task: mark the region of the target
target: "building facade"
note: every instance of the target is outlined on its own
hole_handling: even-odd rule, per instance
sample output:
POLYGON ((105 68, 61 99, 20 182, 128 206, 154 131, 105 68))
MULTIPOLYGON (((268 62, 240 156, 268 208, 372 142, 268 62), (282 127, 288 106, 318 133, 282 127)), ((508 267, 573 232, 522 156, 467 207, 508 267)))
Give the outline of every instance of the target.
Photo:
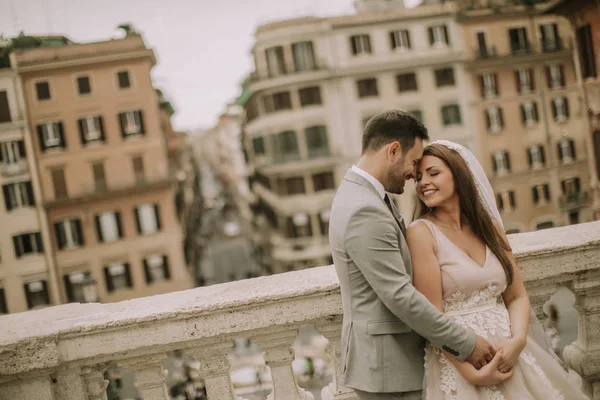
MULTIPOLYGON (((411 112, 425 123, 433 139, 443 138, 459 142, 477 151, 476 134, 468 111, 470 104, 464 95, 468 84, 463 62, 464 45, 463 36, 455 19, 455 9, 452 3, 429 1, 417 8, 404 8, 401 2, 365 2, 357 2, 357 15, 329 18, 304 18, 267 24, 258 28, 253 53, 256 66, 250 87, 252 94, 245 104, 246 116, 244 139, 253 178, 252 188, 258 199, 257 209, 264 216, 265 248, 272 249, 264 260, 276 272, 331 263, 328 239, 329 209, 337 186, 348 169, 360 157, 362 130, 369 118, 383 110, 394 108, 411 112)), ((410 188, 398 200, 401 211, 408 216, 412 213, 414 199, 410 188)))
POLYGON ((174 197, 174 179, 169 173, 165 136, 161 130, 158 99, 150 79, 150 71, 155 63, 154 52, 146 47, 141 36, 134 34, 120 40, 13 51, 11 61, 22 82, 32 134, 32 150, 37 162, 41 188, 40 202, 46 210, 53 256, 55 260, 62 302, 85 301, 84 281, 95 280, 99 301, 110 302, 188 288, 194 286, 185 267, 182 250, 183 237, 176 215, 174 197))
POLYGON ((588 143, 586 110, 582 106, 581 93, 573 60, 573 39, 569 25, 565 19, 550 15, 539 15, 539 8, 529 8, 511 2, 461 1, 458 22, 462 25, 466 50, 465 67, 469 76, 471 111, 476 121, 475 129, 478 133, 479 157, 496 191, 497 201, 506 229, 510 232, 520 232, 584 222, 592 220, 590 181, 588 163, 591 153, 588 143))
POLYGON ((0 314, 24 311, 59 303, 58 294, 56 290, 52 256, 46 250, 50 247, 50 243, 44 209, 42 207, 40 184, 37 174, 37 170, 20 82, 16 73, 8 64, 4 68, 0 68, 0 183, 3 192, 0 209, 0 287, 0 314))

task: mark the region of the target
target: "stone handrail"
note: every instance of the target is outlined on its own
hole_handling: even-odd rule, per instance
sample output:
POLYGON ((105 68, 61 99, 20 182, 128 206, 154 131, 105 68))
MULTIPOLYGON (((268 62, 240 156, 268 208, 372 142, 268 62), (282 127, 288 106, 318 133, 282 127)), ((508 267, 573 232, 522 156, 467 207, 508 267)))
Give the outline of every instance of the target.
MULTIPOLYGON (((311 325, 329 340, 328 353, 334 361, 334 382, 322 391, 325 399, 356 399, 354 393, 340 385, 339 342, 341 330, 341 302, 338 283, 333 266, 312 269, 240 281, 109 304, 70 304, 0 317, 0 399, 73 400, 106 400, 104 373, 109 362, 113 361, 136 374, 136 385, 146 400, 168 399, 162 368, 167 351, 181 349, 199 361, 209 400, 232 400, 236 398, 230 381, 228 358, 234 338, 247 337, 263 349, 273 380, 273 392, 269 398, 277 400, 296 400, 313 398, 297 386, 291 366, 294 356, 292 347, 300 327, 311 325)), ((582 376, 586 390, 600 399, 600 295, 600 222, 515 235, 510 238, 530 294, 532 304, 538 313, 560 283, 574 292, 579 313, 579 339, 565 350, 567 364, 582 376)))

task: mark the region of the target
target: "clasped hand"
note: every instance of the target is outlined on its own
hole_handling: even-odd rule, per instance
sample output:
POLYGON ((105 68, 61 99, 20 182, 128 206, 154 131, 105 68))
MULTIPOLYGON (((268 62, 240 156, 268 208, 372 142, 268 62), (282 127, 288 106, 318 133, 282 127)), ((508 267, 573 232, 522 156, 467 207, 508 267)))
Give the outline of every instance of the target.
POLYGON ((525 345, 525 341, 515 338, 511 338, 499 344, 496 348, 496 353, 491 361, 476 372, 471 380, 473 384, 484 386, 495 385, 505 381, 511 377, 513 373, 513 369, 525 345))

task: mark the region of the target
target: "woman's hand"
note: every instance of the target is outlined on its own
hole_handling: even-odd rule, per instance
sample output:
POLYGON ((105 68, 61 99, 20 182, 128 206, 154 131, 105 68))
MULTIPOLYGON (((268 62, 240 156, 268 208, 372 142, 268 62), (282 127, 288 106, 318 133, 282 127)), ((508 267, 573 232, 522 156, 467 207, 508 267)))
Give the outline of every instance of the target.
POLYGON ((496 385, 503 382, 512 377, 513 373, 512 369, 507 372, 502 372, 498 370, 499 364, 504 357, 503 350, 498 350, 492 361, 479 370, 475 370, 474 375, 465 378, 472 384, 480 386, 487 386, 496 385))
POLYGON ((506 340, 498 345, 497 344, 497 349, 503 353, 503 356, 498 365, 498 370, 501 372, 506 373, 512 370, 516 363, 521 353, 524 348, 526 343, 526 339, 522 339, 513 337, 513 338, 506 340))

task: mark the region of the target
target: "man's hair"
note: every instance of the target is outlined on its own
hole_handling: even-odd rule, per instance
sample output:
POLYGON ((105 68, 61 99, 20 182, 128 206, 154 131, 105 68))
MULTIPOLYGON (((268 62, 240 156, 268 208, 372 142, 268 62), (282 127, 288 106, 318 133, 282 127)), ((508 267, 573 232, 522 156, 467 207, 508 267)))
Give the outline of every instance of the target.
POLYGON ((376 115, 369 120, 364 129, 362 141, 362 154, 369 152, 376 152, 383 146, 394 141, 400 142, 404 154, 414 146, 417 137, 427 141, 429 138, 427 128, 415 117, 409 113, 399 110, 389 110, 376 115))

